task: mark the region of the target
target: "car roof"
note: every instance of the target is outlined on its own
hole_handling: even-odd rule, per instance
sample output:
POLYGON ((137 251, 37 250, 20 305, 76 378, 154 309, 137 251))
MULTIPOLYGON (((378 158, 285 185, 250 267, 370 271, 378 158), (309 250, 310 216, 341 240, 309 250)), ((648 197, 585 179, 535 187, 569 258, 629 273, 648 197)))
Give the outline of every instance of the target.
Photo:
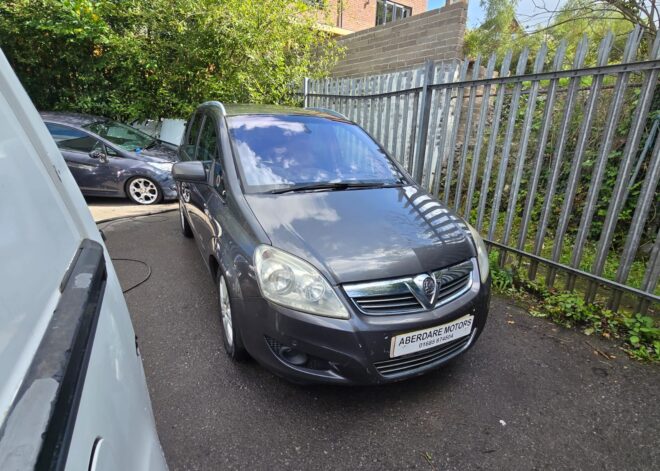
POLYGON ((91 123, 108 120, 108 118, 87 114, 68 112, 55 112, 50 111, 46 112, 39 112, 43 120, 54 123, 71 125, 80 127, 91 123))
POLYGON ((313 109, 289 106, 275 105, 251 104, 225 104, 224 106, 226 117, 240 116, 261 115, 274 115, 285 116, 298 115, 313 116, 337 119, 337 115, 317 109, 313 109))

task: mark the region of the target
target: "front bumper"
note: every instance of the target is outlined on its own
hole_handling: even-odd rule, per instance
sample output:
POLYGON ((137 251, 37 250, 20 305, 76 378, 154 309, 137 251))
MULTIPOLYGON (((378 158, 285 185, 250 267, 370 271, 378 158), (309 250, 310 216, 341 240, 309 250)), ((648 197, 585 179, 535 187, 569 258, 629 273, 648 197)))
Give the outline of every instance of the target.
POLYGON ((366 315, 347 302, 351 316, 348 320, 328 318, 295 311, 269 302, 260 297, 242 299, 244 309, 239 321, 244 343, 248 351, 257 361, 277 374, 293 381, 302 383, 365 384, 382 384, 418 376, 436 368, 471 348, 485 327, 490 299, 490 279, 484 284, 480 283, 477 271, 469 292, 435 309, 408 314, 388 315, 366 315), (449 322, 471 313, 475 318, 470 335, 425 351, 390 359, 391 338, 400 334, 441 325, 449 322), (308 359, 303 365, 299 360, 298 352, 308 359), (282 354, 282 352, 293 352, 292 356, 282 354))

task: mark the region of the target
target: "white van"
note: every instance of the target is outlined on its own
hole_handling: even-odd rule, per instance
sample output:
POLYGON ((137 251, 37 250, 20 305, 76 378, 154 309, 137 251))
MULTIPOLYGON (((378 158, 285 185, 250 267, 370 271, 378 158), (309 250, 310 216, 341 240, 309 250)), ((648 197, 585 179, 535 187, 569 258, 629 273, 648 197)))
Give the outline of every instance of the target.
POLYGON ((105 246, 83 198, 62 157, 40 117, 0 50, 0 207, 0 471, 33 469, 118 471, 162 470, 167 468, 156 430, 141 359, 126 303, 105 246))

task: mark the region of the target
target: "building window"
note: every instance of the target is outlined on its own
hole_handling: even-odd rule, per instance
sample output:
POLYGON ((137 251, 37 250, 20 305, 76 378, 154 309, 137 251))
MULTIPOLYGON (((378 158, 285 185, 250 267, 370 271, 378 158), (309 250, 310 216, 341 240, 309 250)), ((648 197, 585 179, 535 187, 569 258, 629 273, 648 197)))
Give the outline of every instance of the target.
POLYGON ((388 0, 378 0, 377 4, 376 25, 380 25, 393 22, 410 16, 412 15, 412 8, 407 6, 401 5, 388 0))

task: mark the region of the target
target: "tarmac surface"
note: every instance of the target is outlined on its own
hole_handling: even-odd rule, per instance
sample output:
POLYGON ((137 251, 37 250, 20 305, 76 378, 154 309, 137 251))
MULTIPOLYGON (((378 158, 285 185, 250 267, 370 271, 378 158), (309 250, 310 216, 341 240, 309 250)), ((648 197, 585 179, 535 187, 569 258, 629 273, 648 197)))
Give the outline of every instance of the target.
POLYGON ((297 386, 277 377, 254 362, 233 364, 224 353, 215 287, 193 240, 184 238, 179 231, 177 211, 102 224, 111 257, 138 260, 113 262, 125 290, 151 275, 149 279, 126 294, 143 359, 159 434, 170 469, 212 470, 231 469, 418 469, 423 470, 510 469, 660 469, 660 368, 632 361, 612 343, 558 327, 542 319, 535 319, 503 298, 493 298, 488 325, 476 346, 444 368, 414 380, 378 387, 297 386), (595 350, 616 356, 608 361, 595 350))

